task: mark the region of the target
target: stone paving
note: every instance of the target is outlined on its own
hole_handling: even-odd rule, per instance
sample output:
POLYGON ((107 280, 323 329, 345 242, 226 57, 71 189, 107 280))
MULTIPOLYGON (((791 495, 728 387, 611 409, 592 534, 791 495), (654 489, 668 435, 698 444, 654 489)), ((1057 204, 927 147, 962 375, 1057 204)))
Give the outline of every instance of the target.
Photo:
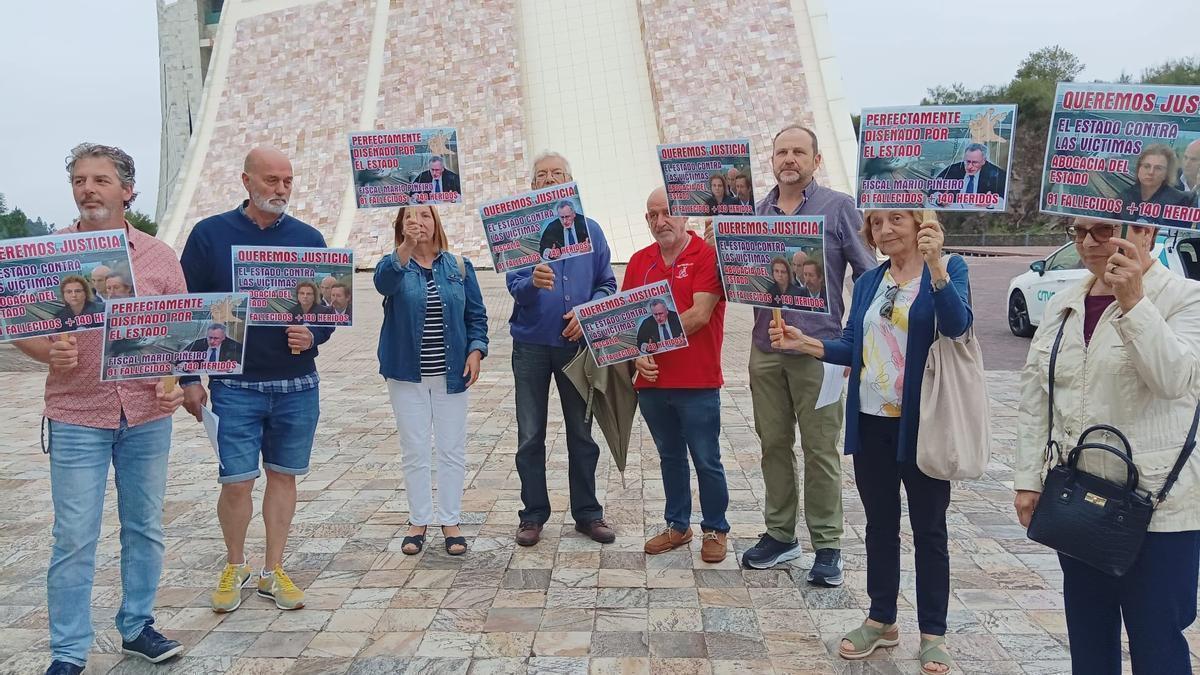
MULTIPOLYGON (((836 657, 837 638, 863 620, 866 608, 863 512, 853 485, 852 463, 845 461, 845 586, 822 590, 803 583, 812 554, 769 571, 739 570, 733 554, 719 565, 700 562, 698 537, 690 549, 647 558, 642 552, 644 537, 662 528, 663 495, 653 441, 638 419, 624 478, 603 454, 597 486, 619 539, 603 547, 574 532, 563 511, 567 501, 564 432, 551 404, 549 477, 555 512, 539 546, 523 550, 512 542, 520 500, 514 461, 516 426, 506 324, 510 302, 499 277, 482 272, 493 343, 471 403, 463 528, 472 548, 462 559, 445 555, 440 535, 434 535, 421 556, 403 556, 399 546, 407 515, 395 426, 375 358, 380 308, 368 274, 356 277, 359 326, 338 332, 321 353, 323 424, 316 440, 312 472, 299 483, 299 502, 285 566, 309 595, 306 609, 288 613, 251 594, 235 613, 220 615, 209 610, 207 596, 223 561, 223 547, 215 512, 216 462, 199 426, 181 411, 177 416, 165 514, 167 554, 157 604, 158 626, 188 647, 184 657, 158 667, 122 657, 112 620, 121 597, 114 490, 109 490, 92 605, 97 634, 88 673, 915 673, 917 643, 910 534, 903 534, 902 644, 856 664, 836 657)), ((1070 672, 1056 557, 1025 538, 1012 513, 1009 480, 1015 429, 1015 374, 999 370, 990 374, 997 452, 984 478, 955 486, 949 515, 952 587, 949 642, 964 672, 984 674, 1070 672)), ((6 347, 0 353, 5 385, 0 392, 0 424, 10 441, 0 451, 0 673, 40 673, 49 660, 44 582, 52 527, 47 461, 39 449, 42 376, 6 347)), ((722 447, 730 490, 731 544, 740 555, 761 533, 763 488, 746 375, 749 310, 730 306, 724 360, 722 447)), ((250 526, 251 564, 262 564, 263 530, 260 520, 250 526)))

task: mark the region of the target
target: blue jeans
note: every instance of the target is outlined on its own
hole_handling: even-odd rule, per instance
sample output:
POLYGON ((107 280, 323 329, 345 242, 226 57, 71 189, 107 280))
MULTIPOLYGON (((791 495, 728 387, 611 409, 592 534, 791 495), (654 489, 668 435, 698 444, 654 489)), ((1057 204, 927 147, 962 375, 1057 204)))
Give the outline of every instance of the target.
POLYGON ((1073 673, 1092 675, 1119 675, 1121 671, 1121 626, 1124 622, 1134 675, 1182 675, 1192 673, 1189 645, 1183 633, 1196 619, 1198 572, 1200 568, 1200 531, 1168 532, 1148 532, 1133 567, 1122 577, 1110 576, 1072 558, 1059 555, 1063 576, 1064 602, 1073 673))
POLYGON ((97 544, 99 539, 109 463, 113 465, 118 504, 122 597, 115 624, 124 640, 133 640, 154 620, 152 612, 164 554, 162 518, 172 426, 171 417, 166 417, 129 428, 122 418, 120 429, 99 429, 51 421, 49 451, 52 499, 54 508, 53 547, 47 578, 47 590, 52 658, 84 666, 94 638, 90 610, 97 544))
POLYGON ((220 458, 218 483, 232 483, 252 480, 260 475, 260 452, 263 466, 278 473, 300 476, 308 472, 311 452, 319 415, 319 386, 293 393, 265 393, 257 390, 226 386, 214 380, 211 384, 211 408, 218 418, 218 443, 220 458))
POLYGON ((544 524, 550 518, 551 510, 546 477, 546 436, 550 379, 554 378, 561 402, 563 420, 567 436, 568 481, 572 517, 576 523, 583 524, 603 518, 603 510, 596 497, 596 470, 600 451, 591 434, 591 427, 586 421, 586 402, 562 370, 577 355, 577 348, 543 346, 514 340, 512 356, 518 429, 518 445, 516 455, 516 466, 520 479, 523 508, 519 513, 520 520, 544 524))
POLYGON ((719 434, 720 430, 720 399, 718 389, 643 389, 638 392, 641 412, 658 449, 666 501, 664 514, 667 524, 678 532, 690 528, 691 504, 690 476, 688 460, 689 452, 696 471, 702 514, 702 529, 726 533, 730 528, 725 516, 729 499, 725 473, 720 458, 719 434))

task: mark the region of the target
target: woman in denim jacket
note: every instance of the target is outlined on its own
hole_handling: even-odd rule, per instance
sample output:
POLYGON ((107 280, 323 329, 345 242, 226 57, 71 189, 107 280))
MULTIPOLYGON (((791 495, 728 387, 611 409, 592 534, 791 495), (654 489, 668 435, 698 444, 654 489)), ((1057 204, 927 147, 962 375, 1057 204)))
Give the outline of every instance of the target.
POLYGON ((401 550, 410 556, 422 551, 426 529, 434 520, 431 470, 433 446, 437 449, 438 502, 436 517, 442 529, 447 553, 461 556, 468 548, 459 528, 465 471, 465 450, 468 389, 477 380, 488 346, 486 310, 472 264, 447 251, 447 239, 436 210, 429 206, 401 207, 394 224, 396 249, 377 263, 374 280, 376 288, 384 297, 384 313, 378 355, 397 423, 411 524, 401 550))

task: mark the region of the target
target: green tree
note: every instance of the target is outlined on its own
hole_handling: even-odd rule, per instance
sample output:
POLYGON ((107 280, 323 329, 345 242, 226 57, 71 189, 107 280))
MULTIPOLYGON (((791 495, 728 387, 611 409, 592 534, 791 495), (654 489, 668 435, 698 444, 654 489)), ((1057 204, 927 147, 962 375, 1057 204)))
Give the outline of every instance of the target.
POLYGON ((1172 85, 1193 85, 1200 84, 1200 59, 1192 57, 1173 60, 1145 69, 1142 74, 1141 81, 1147 84, 1172 85))
POLYGON ((45 222, 40 218, 31 221, 21 209, 15 208, 10 211, 4 194, 0 192, 0 239, 40 236, 52 233, 54 226, 45 222))
POLYGON ((999 102, 1001 91, 998 87, 984 87, 976 90, 968 89, 961 83, 955 83, 951 85, 935 87, 927 90, 927 95, 922 100, 921 105, 955 105, 994 102, 999 102))
POLYGON ((1059 46, 1055 45, 1037 50, 1029 54, 1019 65, 1016 75, 1016 79, 1025 79, 1046 80, 1054 82, 1067 81, 1073 81, 1086 66, 1073 54, 1059 46))
POLYGON ((0 215, 0 239, 16 238, 29 236, 27 226, 28 218, 19 208, 0 215))
POLYGON ((129 210, 126 214, 127 221, 137 229, 152 236, 156 235, 158 227, 151 217, 141 212, 134 210, 129 210))

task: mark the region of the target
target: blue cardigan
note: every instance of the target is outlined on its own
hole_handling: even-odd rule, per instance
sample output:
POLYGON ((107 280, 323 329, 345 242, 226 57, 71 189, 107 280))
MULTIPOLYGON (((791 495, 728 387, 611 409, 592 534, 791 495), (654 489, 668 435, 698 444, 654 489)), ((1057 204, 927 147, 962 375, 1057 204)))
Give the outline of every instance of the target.
MULTIPOLYGON (((962 336, 973 325, 973 312, 967 300, 970 296, 968 270, 965 262, 960 256, 951 256, 946 266, 951 281, 941 292, 933 293, 928 266, 923 270, 918 294, 909 312, 909 327, 906 350, 898 446, 896 452, 897 462, 915 463, 922 380, 929 350, 935 339, 934 319, 936 314, 938 333, 953 338, 962 336)), ((847 393, 844 454, 854 454, 861 446, 859 431, 860 381, 863 364, 863 339, 865 314, 871 304, 891 262, 887 261, 860 277, 854 286, 849 319, 840 339, 822 341, 825 349, 824 362, 851 367, 847 393)))
MULTIPOLYGON (((394 252, 384 256, 377 264, 374 279, 376 288, 384 298, 384 316, 378 349, 379 371, 385 378, 408 382, 421 382, 420 355, 426 311, 427 282, 421 267, 411 258, 405 266, 400 266, 394 252)), ((434 260, 432 267, 433 275, 443 307, 447 394, 456 394, 466 390, 466 381, 463 375, 466 359, 472 351, 479 351, 483 357, 488 353, 488 321, 480 287, 472 264, 463 258, 465 278, 459 272, 457 257, 442 250, 434 260)))

